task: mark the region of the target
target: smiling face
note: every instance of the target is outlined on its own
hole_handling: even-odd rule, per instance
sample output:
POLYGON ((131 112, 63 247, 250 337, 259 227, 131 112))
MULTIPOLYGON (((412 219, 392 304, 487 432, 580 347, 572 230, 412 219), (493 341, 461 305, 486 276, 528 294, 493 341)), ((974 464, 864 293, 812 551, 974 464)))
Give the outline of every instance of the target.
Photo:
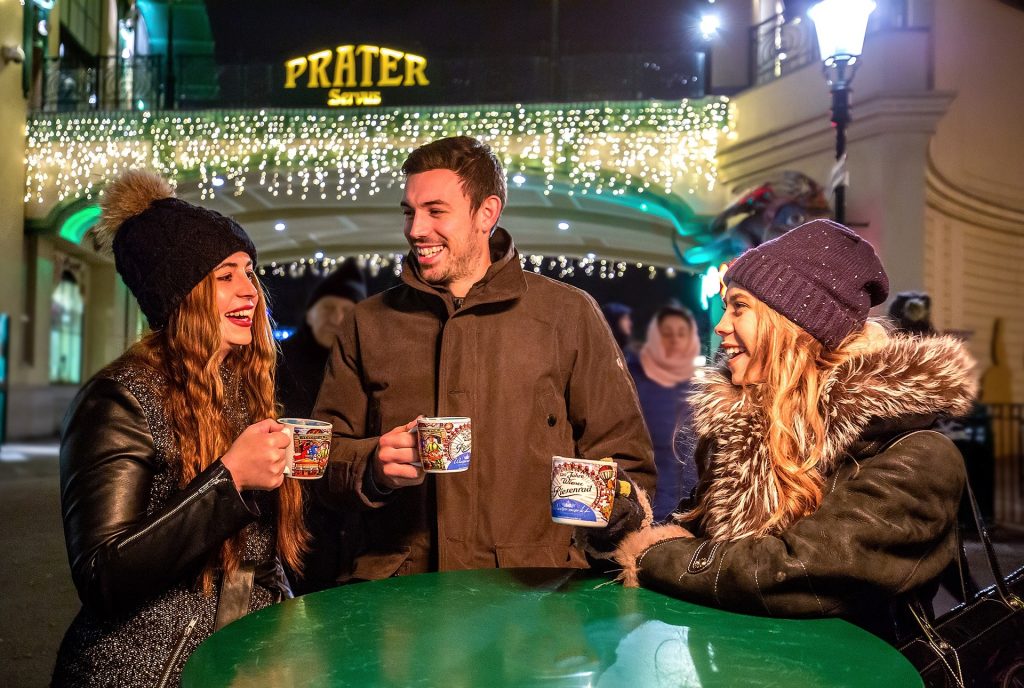
POLYGON ((221 340, 219 352, 222 358, 235 346, 248 346, 252 341, 253 314, 258 302, 258 291, 255 283, 252 260, 247 253, 240 251, 231 255, 214 269, 216 296, 216 303, 221 340))
POLYGON ((470 200, 463 191, 459 176, 451 170, 437 169, 409 175, 401 205, 405 216, 404 233, 415 255, 422 278, 430 284, 447 287, 454 297, 464 297, 472 286, 484 276, 490 263, 488 239, 501 211, 501 200, 496 196, 488 196, 476 210, 472 209, 470 200))
POLYGON ((762 382, 764 377, 756 366, 751 366, 752 356, 756 351, 757 342, 758 318, 754 305, 759 300, 741 287, 729 287, 725 296, 725 312, 715 328, 715 332, 722 338, 721 347, 728 357, 728 364, 731 374, 732 383, 737 386, 762 382))

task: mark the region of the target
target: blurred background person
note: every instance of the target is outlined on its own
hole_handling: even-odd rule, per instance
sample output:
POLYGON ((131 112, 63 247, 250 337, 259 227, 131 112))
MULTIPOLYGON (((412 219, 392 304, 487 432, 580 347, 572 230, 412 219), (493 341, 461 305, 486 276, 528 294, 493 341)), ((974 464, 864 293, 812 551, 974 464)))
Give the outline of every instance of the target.
MULTIPOLYGON (((344 321, 356 304, 367 298, 366 276, 354 261, 347 260, 313 288, 308 298, 302 325, 294 335, 283 342, 278 360, 277 395, 286 417, 310 418, 322 381, 329 353, 344 321)), ((313 497, 313 484, 304 481, 304 505, 306 526, 310 534, 310 550, 304 560, 302 576, 289 569, 289 574, 295 594, 300 595, 332 587, 340 570, 346 569, 346 562, 351 559, 351 533, 357 515, 331 511, 313 497)))
POLYGON ((322 380, 328 356, 345 318, 355 305, 367 297, 366 277, 354 261, 348 260, 315 286, 308 297, 302 323, 295 334, 282 342, 278 359, 277 394, 285 416, 304 418, 310 417, 322 380))
POLYGON ((635 344, 632 338, 633 332, 632 309, 628 306, 619 302, 608 302, 601 307, 602 312, 611 329, 616 342, 626 355, 627 361, 635 354, 635 344))
POLYGON ((628 362, 654 449, 657 469, 657 479, 653 509, 655 519, 661 521, 670 515, 683 497, 687 496, 698 480, 693 458, 693 442, 675 441, 678 426, 680 438, 685 438, 692 423, 692 412, 687 398, 700 351, 700 342, 694 315, 679 304, 669 304, 658 310, 648 326, 647 337, 638 356, 630 358, 628 362))

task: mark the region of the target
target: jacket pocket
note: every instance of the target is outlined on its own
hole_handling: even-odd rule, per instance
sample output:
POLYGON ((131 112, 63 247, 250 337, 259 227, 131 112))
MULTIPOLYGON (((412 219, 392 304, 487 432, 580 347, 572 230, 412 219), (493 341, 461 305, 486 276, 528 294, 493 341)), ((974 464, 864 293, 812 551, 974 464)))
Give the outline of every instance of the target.
POLYGON ((391 577, 398 574, 410 555, 412 549, 408 547, 403 547, 397 551, 389 552, 374 552, 361 554, 356 561, 352 574, 345 582, 351 582, 365 580, 379 580, 391 577))
POLYGON ((545 427, 555 428, 559 425, 564 423, 566 417, 564 397, 556 394, 550 391, 545 391, 537 397, 537 404, 536 411, 542 422, 545 427))
POLYGON ((518 568, 531 567, 554 568, 588 568, 587 562, 583 554, 574 547, 562 545, 500 545, 496 547, 496 560, 499 568, 518 568))

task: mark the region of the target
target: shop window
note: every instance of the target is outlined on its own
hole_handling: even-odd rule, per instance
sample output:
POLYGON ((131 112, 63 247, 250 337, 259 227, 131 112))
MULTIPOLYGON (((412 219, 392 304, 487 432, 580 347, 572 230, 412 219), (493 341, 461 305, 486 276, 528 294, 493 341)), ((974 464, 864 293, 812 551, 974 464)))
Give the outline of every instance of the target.
POLYGON ((50 352, 50 381, 54 383, 77 384, 81 383, 83 339, 82 335, 84 302, 80 286, 73 273, 69 271, 64 271, 58 284, 53 293, 51 308, 50 352))

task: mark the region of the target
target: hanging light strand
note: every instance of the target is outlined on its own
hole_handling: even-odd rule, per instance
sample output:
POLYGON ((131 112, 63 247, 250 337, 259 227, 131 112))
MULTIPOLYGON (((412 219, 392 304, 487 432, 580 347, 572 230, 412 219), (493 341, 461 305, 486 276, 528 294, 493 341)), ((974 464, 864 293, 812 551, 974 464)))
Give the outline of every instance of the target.
POLYGON ((713 189, 717 178, 718 135, 732 131, 731 109, 725 97, 697 101, 601 103, 597 104, 484 106, 457 108, 400 108, 342 112, 275 110, 37 115, 28 120, 25 203, 50 204, 97 196, 106 180, 129 168, 148 167, 174 180, 196 179, 202 200, 225 192, 240 196, 253 183, 276 197, 355 199, 401 184, 400 165, 414 148, 440 137, 465 134, 484 140, 502 156, 508 175, 525 175, 549 195, 557 182, 569 186, 568 194, 641 194, 651 189, 681 195, 713 189))

